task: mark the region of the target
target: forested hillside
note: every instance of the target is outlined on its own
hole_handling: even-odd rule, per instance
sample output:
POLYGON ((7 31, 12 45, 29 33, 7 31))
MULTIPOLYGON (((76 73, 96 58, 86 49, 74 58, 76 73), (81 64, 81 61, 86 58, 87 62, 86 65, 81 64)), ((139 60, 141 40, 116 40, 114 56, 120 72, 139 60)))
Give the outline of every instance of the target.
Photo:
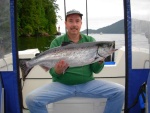
MULTIPOLYGON (((113 23, 110 25, 94 30, 95 29, 89 29, 88 32, 91 33, 96 33, 101 34, 99 33, 106 34, 123 34, 124 32, 124 20, 123 19, 118 21, 114 23, 113 23)), ((87 30, 83 30, 82 33, 86 33, 87 30)))
POLYGON ((33 36, 38 34, 39 35, 51 35, 56 33, 57 31, 56 25, 57 21, 57 14, 56 16, 58 9, 59 11, 58 4, 56 4, 56 0, 17 0, 17 28, 18 36, 33 36))

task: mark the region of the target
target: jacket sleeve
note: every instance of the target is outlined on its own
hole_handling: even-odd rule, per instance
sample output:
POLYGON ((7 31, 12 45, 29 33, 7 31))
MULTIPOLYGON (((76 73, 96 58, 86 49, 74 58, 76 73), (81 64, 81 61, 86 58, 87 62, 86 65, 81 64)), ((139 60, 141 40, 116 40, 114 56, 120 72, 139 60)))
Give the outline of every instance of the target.
POLYGON ((55 47, 60 46, 57 40, 55 39, 51 42, 50 47, 50 48, 54 48, 55 47))
POLYGON ((100 64, 101 63, 97 62, 95 63, 90 65, 91 70, 95 73, 99 73, 104 67, 104 62, 100 64))

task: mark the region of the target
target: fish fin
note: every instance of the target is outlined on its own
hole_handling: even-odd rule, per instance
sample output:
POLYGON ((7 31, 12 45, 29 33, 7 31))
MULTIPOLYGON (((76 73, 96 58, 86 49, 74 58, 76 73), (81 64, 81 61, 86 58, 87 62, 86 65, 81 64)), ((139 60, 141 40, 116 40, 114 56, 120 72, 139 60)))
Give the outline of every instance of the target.
MULTIPOLYGON (((96 62, 94 61, 99 61, 99 57, 95 57, 95 59, 92 63, 96 62)), ((103 56, 103 58, 104 58, 104 57, 103 56)))
POLYGON ((32 68, 29 68, 26 63, 27 60, 21 60, 19 63, 20 68, 22 73, 22 78, 24 82, 25 80, 25 79, 30 71, 31 71, 32 68))
POLYGON ((71 41, 67 42, 62 42, 61 46, 64 46, 74 43, 71 41))

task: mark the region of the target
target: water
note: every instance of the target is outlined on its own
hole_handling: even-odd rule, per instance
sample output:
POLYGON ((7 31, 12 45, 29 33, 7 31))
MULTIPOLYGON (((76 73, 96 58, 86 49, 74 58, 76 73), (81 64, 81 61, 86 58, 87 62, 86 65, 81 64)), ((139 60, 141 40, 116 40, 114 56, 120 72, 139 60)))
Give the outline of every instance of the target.
MULTIPOLYGON (((91 36, 95 38, 97 42, 98 41, 115 41, 115 47, 118 49, 122 47, 123 46, 125 46, 125 35, 123 34, 105 34, 99 35, 101 34, 89 34, 89 36, 91 36)), ((132 45, 133 47, 142 48, 149 49, 149 45, 148 40, 145 36, 146 35, 138 34, 133 34, 132 37, 132 45)))
POLYGON ((48 49, 52 40, 56 37, 55 36, 51 36, 49 37, 19 37, 17 40, 18 45, 18 49, 19 51, 28 49, 32 49, 37 48, 41 51, 44 51, 48 49))
MULTIPOLYGON (((28 49, 37 48, 41 51, 43 51, 47 49, 48 48, 49 48, 51 41, 56 37, 20 37, 22 38, 18 38, 18 49, 20 50, 24 50, 28 49)), ((115 45, 116 49, 118 49, 122 47, 123 46, 125 46, 125 35, 123 34, 89 34, 89 36, 91 36, 97 40, 95 41, 115 41, 115 45)), ((141 34, 135 34, 133 35, 132 36, 132 46, 139 48, 142 48, 149 49, 148 39, 143 35, 141 34)))

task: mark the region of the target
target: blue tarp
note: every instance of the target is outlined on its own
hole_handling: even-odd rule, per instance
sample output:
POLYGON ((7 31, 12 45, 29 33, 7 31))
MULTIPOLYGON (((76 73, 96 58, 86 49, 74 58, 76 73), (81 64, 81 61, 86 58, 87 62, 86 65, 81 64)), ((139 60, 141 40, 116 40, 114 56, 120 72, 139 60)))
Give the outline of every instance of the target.
MULTIPOLYGON (((150 70, 148 69, 132 69, 132 40, 131 41, 132 37, 132 31, 131 33, 132 29, 131 12, 131 8, 133 4, 131 6, 130 4, 130 0, 126 0, 124 1, 125 5, 124 3, 125 9, 125 28, 126 40, 125 44, 126 48, 126 109, 130 107, 133 103, 138 91, 140 86, 145 82, 147 81, 148 75, 150 70)), ((141 113, 141 111, 139 103, 128 112, 130 113, 141 113)))
MULTIPOLYGON (((132 69, 132 30, 131 28, 132 24, 131 17, 132 19, 131 14, 131 8, 133 4, 131 6, 130 1, 131 0, 126 0, 124 1, 125 15, 125 40, 126 56, 126 98, 125 107, 126 109, 130 107, 133 103, 138 91, 140 86, 145 82, 147 81, 149 71, 150 71, 149 69, 132 69)), ((139 104, 138 104, 130 110, 129 113, 141 113, 139 104)))
POLYGON ((17 60, 18 58, 16 46, 17 45, 16 38, 17 40, 16 35, 16 24, 15 22, 16 18, 15 13, 16 15, 15 7, 16 1, 14 0, 10 0, 10 10, 11 26, 11 30, 12 46, 13 63, 13 71, 5 72, 0 72, 2 77, 4 87, 5 99, 4 97, 5 101, 5 113, 21 113, 21 109, 20 105, 21 106, 20 102, 19 87, 19 76, 18 71, 19 71, 17 67, 17 60))
MULTIPOLYGON (((147 69, 143 70, 145 69, 140 69, 136 70, 131 70, 129 73, 128 78, 128 82, 127 80, 128 84, 127 88, 128 92, 127 90, 128 94, 127 92, 128 97, 127 99, 128 103, 128 107, 130 107, 133 103, 136 96, 140 87, 143 83, 147 81, 147 77, 148 77, 149 70, 147 69)), ((141 110, 140 107, 139 102, 135 105, 137 106, 135 106, 131 109, 129 113, 141 113, 140 110, 141 110)))

